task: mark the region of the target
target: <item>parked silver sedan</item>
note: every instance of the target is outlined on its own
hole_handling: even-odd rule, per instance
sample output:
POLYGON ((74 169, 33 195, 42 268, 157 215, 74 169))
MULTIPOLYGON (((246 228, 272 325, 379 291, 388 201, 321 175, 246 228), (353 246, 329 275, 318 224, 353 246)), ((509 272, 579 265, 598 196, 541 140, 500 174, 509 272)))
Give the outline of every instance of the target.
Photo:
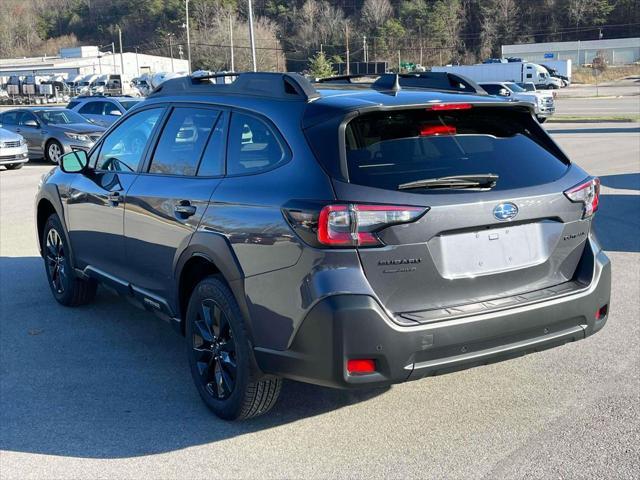
POLYGON ((5 129, 0 128, 0 164, 10 170, 21 168, 24 163, 28 162, 28 152, 26 140, 21 135, 5 129))
POLYGON ((75 112, 64 108, 54 107, 33 107, 31 108, 19 108, 6 111, 0 114, 0 127, 22 135, 28 144, 28 154, 30 158, 39 158, 43 157, 49 161, 57 164, 63 154, 76 150, 89 150, 106 129, 94 124, 75 112))

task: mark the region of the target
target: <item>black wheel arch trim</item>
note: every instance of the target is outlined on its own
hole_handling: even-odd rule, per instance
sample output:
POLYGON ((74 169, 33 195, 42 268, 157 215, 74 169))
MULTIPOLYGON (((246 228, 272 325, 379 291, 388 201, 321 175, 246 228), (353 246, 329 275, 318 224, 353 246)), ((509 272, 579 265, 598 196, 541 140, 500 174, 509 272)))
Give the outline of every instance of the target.
POLYGON ((189 244, 176 258, 174 269, 174 297, 171 302, 177 307, 176 311, 180 312, 180 282, 183 271, 188 262, 196 257, 204 259, 213 265, 219 272, 231 290, 246 321, 247 333, 253 343, 253 331, 244 286, 244 280, 245 276, 240 264, 227 238, 220 233, 204 230, 198 230, 193 234, 189 244))
POLYGON ((49 183, 45 183, 41 188, 38 194, 36 206, 35 217, 36 233, 38 241, 38 249, 41 257, 43 255, 42 242, 43 238, 39 229, 38 220, 38 215, 43 201, 46 201, 52 205, 55 213, 57 214, 63 227, 63 233, 69 252, 69 259, 71 264, 75 269, 75 258, 71 241, 68 232, 68 227, 66 221, 65 211, 61 200, 57 185, 49 183))

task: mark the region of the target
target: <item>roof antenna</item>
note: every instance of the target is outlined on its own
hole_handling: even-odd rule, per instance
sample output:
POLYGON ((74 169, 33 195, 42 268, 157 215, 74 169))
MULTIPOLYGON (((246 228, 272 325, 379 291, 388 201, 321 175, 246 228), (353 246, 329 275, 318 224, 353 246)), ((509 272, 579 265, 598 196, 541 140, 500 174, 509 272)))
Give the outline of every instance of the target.
POLYGON ((391 91, 396 92, 400 91, 401 89, 400 83, 399 80, 399 73, 396 73, 394 76, 394 82, 392 88, 391 86, 391 91))

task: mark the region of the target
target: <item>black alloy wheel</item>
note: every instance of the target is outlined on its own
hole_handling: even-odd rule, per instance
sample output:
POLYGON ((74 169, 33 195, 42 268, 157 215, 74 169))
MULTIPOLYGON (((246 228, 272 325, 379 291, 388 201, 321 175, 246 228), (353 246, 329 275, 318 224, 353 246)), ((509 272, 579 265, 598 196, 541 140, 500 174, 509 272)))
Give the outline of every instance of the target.
POLYGON ((202 400, 216 415, 225 420, 241 420, 262 415, 271 409, 278 399, 282 383, 281 378, 260 372, 256 364, 244 317, 233 294, 224 279, 218 275, 212 275, 201 280, 192 291, 187 308, 185 323, 188 356, 192 377, 202 400))
POLYGON ((65 289, 68 282, 66 266, 64 245, 59 233, 55 228, 50 228, 47 234, 45 249, 45 257, 52 290, 56 293, 60 295, 64 294, 65 289))
POLYGON ((209 394, 220 400, 225 400, 231 395, 234 389, 237 376, 236 345, 230 325, 225 314, 213 299, 203 299, 195 324, 196 328, 192 335, 192 346, 196 359, 196 363, 202 384, 209 394))

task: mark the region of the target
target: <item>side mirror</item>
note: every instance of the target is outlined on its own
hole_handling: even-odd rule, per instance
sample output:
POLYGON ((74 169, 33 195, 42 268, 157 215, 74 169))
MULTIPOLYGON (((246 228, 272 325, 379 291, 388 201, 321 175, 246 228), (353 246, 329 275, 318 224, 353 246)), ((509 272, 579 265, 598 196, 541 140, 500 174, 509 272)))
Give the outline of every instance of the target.
POLYGON ((39 125, 37 121, 32 119, 31 119, 24 121, 24 126, 30 127, 39 128, 39 125))
POLYGON ((62 156, 60 163, 60 167, 63 172, 68 173, 78 173, 82 172, 86 169, 88 164, 88 160, 87 153, 82 150, 76 150, 78 151, 73 151, 62 156))
POLYGON ((510 92, 506 89, 505 88, 501 88, 498 93, 499 96, 503 96, 507 97, 510 96, 510 92))

